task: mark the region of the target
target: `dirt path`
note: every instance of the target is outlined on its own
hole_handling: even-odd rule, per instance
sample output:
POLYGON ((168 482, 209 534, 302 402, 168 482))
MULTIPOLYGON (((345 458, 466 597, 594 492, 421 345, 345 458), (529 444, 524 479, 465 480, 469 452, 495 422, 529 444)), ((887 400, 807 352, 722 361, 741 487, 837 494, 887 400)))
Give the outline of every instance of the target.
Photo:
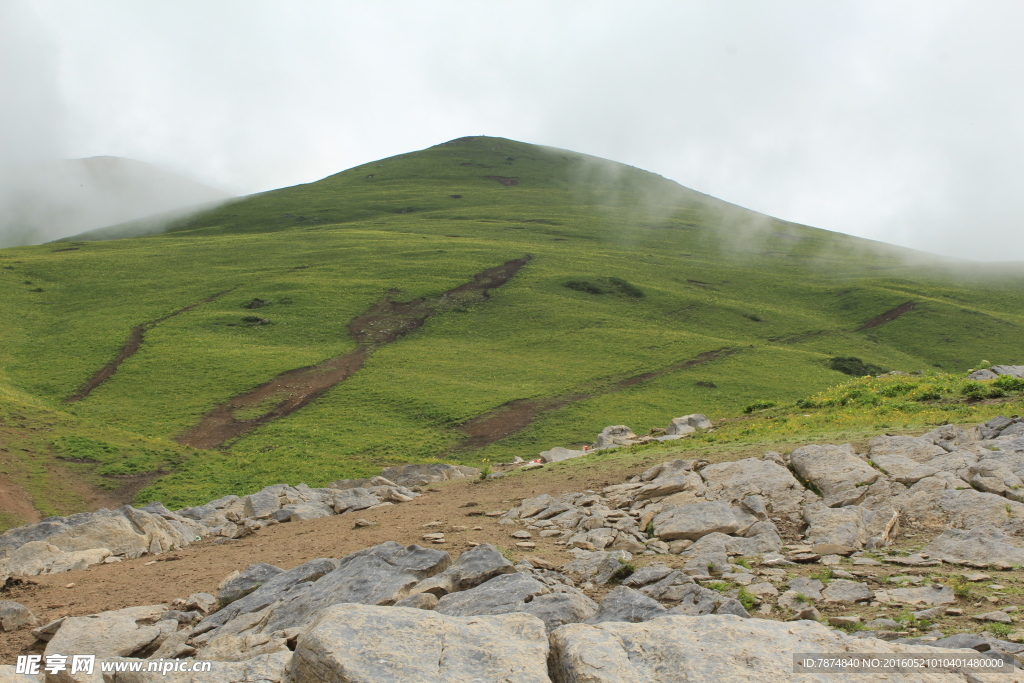
POLYGON ((531 259, 527 256, 478 273, 471 281, 448 291, 433 299, 418 299, 408 302, 398 302, 391 300, 397 289, 348 324, 349 337, 358 344, 356 349, 344 355, 329 359, 315 366, 294 369, 281 374, 268 382, 237 396, 210 411, 200 423, 175 439, 178 443, 198 448, 215 448, 260 426, 295 412, 359 370, 373 352, 419 328, 435 312, 488 300, 490 290, 506 283, 531 259), (253 418, 239 418, 239 411, 267 406, 267 411, 253 418))
POLYGON ((737 349, 724 348, 702 353, 694 358, 673 364, 662 369, 623 379, 603 389, 544 399, 522 399, 509 402, 489 412, 463 423, 459 428, 468 438, 453 446, 445 454, 479 449, 505 438, 526 427, 542 413, 560 409, 573 403, 599 395, 613 393, 674 371, 706 363, 719 358, 737 353, 737 349))
POLYGON ((883 313, 868 321, 854 331, 861 331, 879 326, 897 319, 904 314, 916 308, 916 302, 909 301, 883 313))
POLYGON ((126 341, 112 360, 92 376, 78 391, 64 399, 64 403, 72 403, 83 399, 115 373, 119 366, 126 360, 136 353, 144 339, 144 333, 164 321, 193 309, 203 304, 212 302, 235 288, 218 293, 200 301, 175 311, 163 317, 133 327, 130 332, 126 341))
POLYGON ((8 515, 13 519, 9 521, 21 520, 22 524, 37 523, 42 517, 38 510, 34 507, 31 497, 25 489, 15 483, 7 476, 0 474, 0 514, 8 515))
MULTIPOLYGON (((232 571, 263 561, 286 569, 319 557, 339 558, 363 548, 392 539, 406 545, 416 543, 447 551, 455 556, 469 549, 469 543, 492 543, 504 549, 512 549, 516 540, 508 535, 517 527, 505 527, 483 513, 512 508, 520 499, 545 492, 555 495, 566 492, 601 488, 638 473, 656 461, 642 456, 630 465, 594 466, 584 473, 567 468, 547 468, 487 482, 463 479, 430 486, 427 494, 407 503, 319 519, 271 526, 241 540, 217 543, 214 537, 177 551, 110 564, 98 564, 83 570, 30 577, 36 583, 0 589, 0 600, 13 600, 28 606, 43 624, 64 615, 79 616, 131 606, 163 603, 201 591, 216 594, 219 582, 232 571), (449 541, 435 546, 422 539, 424 533, 443 530, 449 541), (365 518, 377 526, 354 528, 356 518, 365 518), (423 528, 424 523, 442 521, 440 528, 423 528)), ((17 655, 27 653, 34 640, 26 629, 0 635, 0 664, 13 663, 17 655)), ((550 538, 535 538, 537 550, 518 554, 527 557, 541 556, 560 565, 573 558, 550 538)))

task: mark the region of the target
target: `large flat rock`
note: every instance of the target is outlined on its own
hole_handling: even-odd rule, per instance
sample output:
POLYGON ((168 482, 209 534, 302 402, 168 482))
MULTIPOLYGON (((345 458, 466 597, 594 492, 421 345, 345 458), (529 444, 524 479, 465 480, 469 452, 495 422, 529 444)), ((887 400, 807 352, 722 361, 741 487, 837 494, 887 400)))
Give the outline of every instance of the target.
MULTIPOLYGON (((795 674, 793 654, 798 653, 826 653, 832 657, 848 653, 891 654, 920 653, 921 645, 907 645, 874 639, 856 639, 811 621, 781 622, 724 615, 697 616, 665 616, 640 623, 608 622, 597 624, 570 624, 555 630, 551 637, 551 677, 558 683, 709 683, 735 682, 790 683, 797 680, 839 683, 852 680, 849 674, 795 674)), ((885 674, 887 683, 961 683, 984 680, 983 676, 969 679, 958 674, 906 674, 885 674)), ((1024 675, 997 673, 990 681, 1024 681, 1024 675)), ((978 654, 971 650, 945 650, 936 647, 934 654, 978 654)))
POLYGON ((295 683, 380 683, 386 681, 426 683, 477 683, 506 681, 510 683, 550 683, 547 671, 548 641, 543 622, 532 615, 518 613, 493 616, 456 617, 416 609, 342 604, 327 608, 298 641, 292 661, 291 674, 295 683))

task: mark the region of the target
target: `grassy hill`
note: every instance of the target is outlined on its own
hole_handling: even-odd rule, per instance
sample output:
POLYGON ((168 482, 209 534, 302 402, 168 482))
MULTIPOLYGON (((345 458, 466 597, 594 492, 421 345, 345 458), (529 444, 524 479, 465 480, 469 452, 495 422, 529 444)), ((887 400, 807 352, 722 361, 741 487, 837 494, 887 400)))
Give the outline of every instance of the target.
POLYGON ((1024 363, 1024 271, 960 263, 763 216, 688 189, 648 172, 581 154, 478 136, 367 164, 306 185, 254 195, 177 223, 163 235, 106 241, 74 241, 0 250, 0 402, 6 411, 7 439, 31 439, 22 456, 10 448, 0 458, 11 480, 35 491, 61 491, 77 479, 115 488, 125 481, 147 486, 137 495, 180 505, 282 481, 316 484, 377 472, 382 465, 441 457, 471 463, 531 456, 551 446, 587 443, 607 424, 625 422, 640 432, 686 412, 703 412, 714 418, 737 415, 753 403, 792 403, 850 378, 827 365, 832 357, 855 357, 886 370, 959 373, 982 362, 1024 363), (212 415, 219 415, 240 433, 216 449, 198 448, 188 434, 212 415), (478 275, 514 261, 520 263, 505 281, 482 285, 478 275), (345 377, 331 388, 325 375, 345 377))

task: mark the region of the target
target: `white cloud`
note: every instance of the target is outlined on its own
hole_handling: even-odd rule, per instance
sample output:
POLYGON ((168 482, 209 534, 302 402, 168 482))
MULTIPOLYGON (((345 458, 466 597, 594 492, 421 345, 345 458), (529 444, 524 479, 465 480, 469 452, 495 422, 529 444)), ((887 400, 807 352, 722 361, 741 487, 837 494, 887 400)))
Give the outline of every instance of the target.
POLYGON ((1024 259, 1019 159, 1024 158, 1024 98, 1016 87, 1024 46, 1015 34, 1024 16, 1024 6, 1010 2, 516 2, 275 3, 243 1, 140 3, 123 0, 42 0, 1 5, 0 92, 16 93, 3 101, 3 156, 79 157, 106 154, 140 159, 240 193, 309 181, 369 160, 472 134, 498 135, 608 157, 662 174, 701 191, 786 219, 931 251, 986 260, 1024 259))

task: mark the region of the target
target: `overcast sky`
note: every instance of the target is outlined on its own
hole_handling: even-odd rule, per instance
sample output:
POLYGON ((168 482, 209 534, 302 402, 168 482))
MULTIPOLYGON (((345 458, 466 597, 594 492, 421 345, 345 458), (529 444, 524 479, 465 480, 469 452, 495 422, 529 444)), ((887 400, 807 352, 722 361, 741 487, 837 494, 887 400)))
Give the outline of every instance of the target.
POLYGON ((983 260, 1024 260, 1024 39, 1024 3, 1014 1, 754 2, 440 1, 317 2, 78 0, 0 0, 0 162, 113 155, 146 161, 238 194, 307 182, 358 164, 467 135, 501 136, 601 156, 659 173, 689 187, 781 218, 937 253, 983 260))

